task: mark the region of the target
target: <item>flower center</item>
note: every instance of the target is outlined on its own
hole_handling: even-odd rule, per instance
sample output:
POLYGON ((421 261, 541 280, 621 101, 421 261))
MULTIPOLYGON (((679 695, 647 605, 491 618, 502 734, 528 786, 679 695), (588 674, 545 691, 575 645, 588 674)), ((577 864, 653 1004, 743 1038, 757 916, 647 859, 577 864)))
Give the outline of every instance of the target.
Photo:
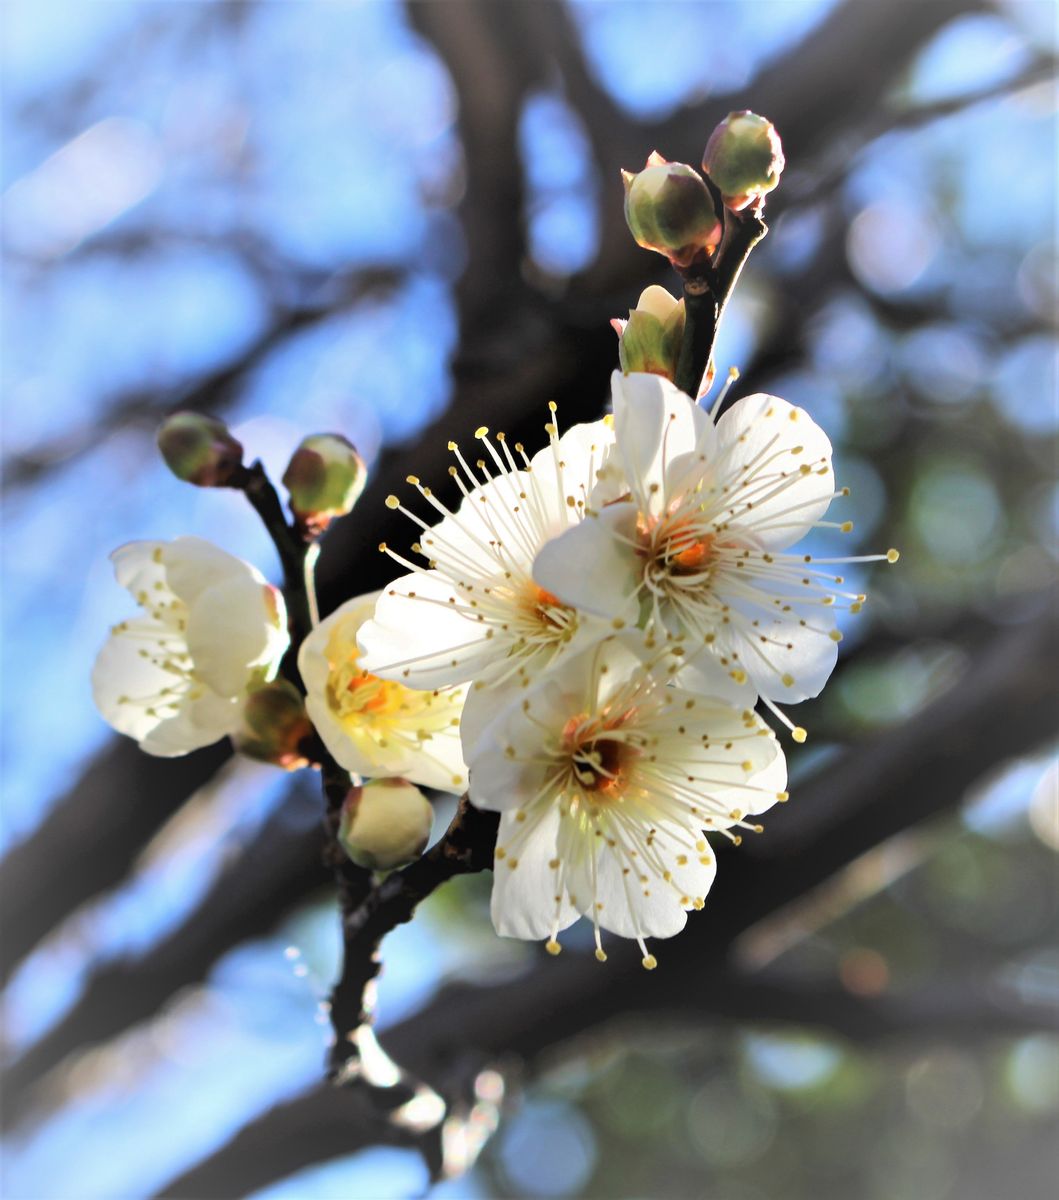
POLYGON ((562 748, 568 758, 572 775, 583 792, 591 794, 595 801, 619 800, 628 784, 631 767, 641 751, 622 734, 622 727, 633 715, 631 711, 614 716, 590 718, 587 713, 578 714, 567 721, 561 736, 562 748))
POLYGON ((565 631, 569 623, 570 610, 552 593, 530 581, 519 598, 522 611, 543 633, 558 634, 565 631))

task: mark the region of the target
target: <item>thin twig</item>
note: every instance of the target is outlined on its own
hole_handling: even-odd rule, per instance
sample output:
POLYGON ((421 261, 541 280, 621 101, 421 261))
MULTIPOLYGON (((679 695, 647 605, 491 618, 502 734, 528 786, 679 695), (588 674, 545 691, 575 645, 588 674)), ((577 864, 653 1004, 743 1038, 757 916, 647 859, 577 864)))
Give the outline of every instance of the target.
POLYGON ((333 990, 331 1000, 331 1018, 336 1038, 330 1054, 329 1077, 340 1084, 350 1078, 350 1069, 357 1056, 354 1034, 373 1017, 369 986, 382 968, 377 952, 383 937, 397 926, 411 920, 419 903, 446 881, 458 875, 480 872, 492 866, 499 815, 474 808, 465 794, 445 834, 428 853, 404 869, 391 874, 364 896, 360 904, 345 911, 343 923, 344 960, 342 973, 333 990))
MULTIPOLYGON (((704 257, 680 272, 684 281, 685 330, 676 372, 676 385, 688 395, 696 399, 702 378, 708 367, 720 322, 731 294, 750 253, 769 230, 760 216, 750 212, 738 214, 728 212, 725 237, 714 260, 704 257)), ((706 179, 717 205, 723 207, 712 183, 706 179)))

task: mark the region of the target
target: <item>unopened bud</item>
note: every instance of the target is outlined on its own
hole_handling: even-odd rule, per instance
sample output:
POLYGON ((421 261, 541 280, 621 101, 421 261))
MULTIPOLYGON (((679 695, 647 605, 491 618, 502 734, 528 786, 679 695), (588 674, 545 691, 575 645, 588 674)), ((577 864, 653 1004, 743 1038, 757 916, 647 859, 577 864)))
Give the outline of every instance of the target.
POLYGON ((364 786, 351 788, 343 804, 338 837, 344 849, 354 863, 370 870, 388 870, 402 865, 418 857, 427 846, 433 822, 433 808, 418 788, 402 778, 376 780, 364 786))
POLYGON ((730 114, 713 130, 706 147, 702 165, 704 170, 721 193, 728 208, 738 211, 759 200, 776 187, 785 164, 781 141, 773 125, 767 119, 744 109, 730 114))
POLYGON ((701 255, 712 251, 721 239, 722 230, 711 194, 699 174, 688 164, 667 162, 655 152, 650 156, 644 169, 638 173, 622 172, 625 189, 625 217, 634 238, 640 246, 664 254, 677 267, 685 267, 701 255))
POLYGON ((367 476, 365 464, 353 445, 340 434, 318 434, 304 438, 291 458, 282 480, 290 495, 290 508, 298 522, 313 532, 322 532, 334 518, 350 512, 363 491, 367 476))
POLYGON ((203 487, 227 487, 242 464, 243 446, 233 436, 223 421, 200 413, 186 411, 176 413, 166 419, 158 430, 156 439, 159 450, 169 469, 181 480, 203 487))
POLYGON ((300 748, 314 730, 307 715, 300 692, 289 682, 278 679, 251 692, 244 702, 242 713, 242 728, 233 737, 237 749, 249 757, 291 770, 307 766, 309 762, 300 748))
POLYGON ((615 319, 612 324, 619 336, 619 361, 624 373, 640 372, 658 374, 674 381, 683 336, 685 320, 685 308, 683 300, 677 300, 659 285, 652 285, 643 291, 635 309, 631 310, 627 321, 615 319))

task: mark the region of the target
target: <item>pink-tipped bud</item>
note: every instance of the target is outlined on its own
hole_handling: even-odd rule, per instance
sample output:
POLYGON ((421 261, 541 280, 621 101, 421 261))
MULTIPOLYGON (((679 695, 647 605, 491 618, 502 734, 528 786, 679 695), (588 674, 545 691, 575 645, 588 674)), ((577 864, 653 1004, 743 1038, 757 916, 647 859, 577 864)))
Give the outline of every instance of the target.
POLYGON ((364 786, 351 788, 343 804, 338 838, 352 862, 370 870, 390 870, 418 858, 428 843, 433 821, 433 809, 419 789, 402 778, 376 780, 364 786))
POLYGON ((701 255, 712 252, 721 238, 722 230, 711 194, 699 174, 688 164, 666 162, 654 151, 643 170, 638 173, 622 172, 626 191, 625 214, 629 228, 639 246, 664 254, 677 267, 686 267, 701 255))
POLYGON ((278 679, 251 692, 244 702, 242 712, 242 728, 232 737, 237 749, 248 757, 282 767, 287 770, 294 770, 309 765, 301 746, 314 732, 306 712, 301 694, 294 686, 285 680, 278 679))
POLYGON ((616 320, 611 323, 619 334, 619 358, 622 371, 626 374, 635 372, 654 373, 674 381, 683 337, 685 318, 684 300, 678 300, 657 284, 643 290, 635 309, 631 310, 627 321, 616 320))
POLYGON ((367 476, 366 466, 353 445, 340 434, 318 434, 304 438, 290 460, 282 481, 289 493, 291 513, 303 527, 313 533, 322 532, 334 518, 350 512, 363 491, 367 476))
POLYGON ((777 186, 785 163, 781 142, 774 126, 767 119, 744 109, 731 113, 715 128, 708 141, 702 163, 703 169, 721 193, 726 205, 736 212, 759 201, 777 186))
POLYGON ((200 487, 227 487, 242 465, 244 447, 232 435, 223 421, 200 413, 186 411, 176 413, 167 418, 159 428, 156 438, 159 450, 168 467, 177 478, 200 487))

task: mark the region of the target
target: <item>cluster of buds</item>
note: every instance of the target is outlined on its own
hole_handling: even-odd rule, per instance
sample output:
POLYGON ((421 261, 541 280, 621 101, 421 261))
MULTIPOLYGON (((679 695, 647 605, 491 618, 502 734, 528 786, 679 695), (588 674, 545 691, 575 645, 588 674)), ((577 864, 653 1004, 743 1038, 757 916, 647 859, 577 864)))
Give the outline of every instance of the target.
POLYGON ((637 173, 621 172, 625 188, 625 217, 631 233, 640 246, 664 255, 678 271, 714 254, 724 235, 724 221, 715 196, 723 202, 723 207, 734 212, 762 203, 765 196, 777 186, 785 162, 779 137, 770 121, 748 111, 732 112, 711 133, 701 164, 709 182, 687 163, 669 162, 656 151, 651 153, 643 170, 637 173))
MULTIPOLYGON (((350 513, 363 491, 367 476, 366 465, 352 443, 340 434, 326 433, 305 437, 293 454, 281 481, 288 490, 291 513, 300 532, 308 539, 319 537, 335 518, 350 513)), ((243 447, 221 419, 205 414, 182 410, 165 419, 157 434, 157 444, 164 460, 177 479, 202 487, 242 487, 248 475, 243 465, 243 447)))

